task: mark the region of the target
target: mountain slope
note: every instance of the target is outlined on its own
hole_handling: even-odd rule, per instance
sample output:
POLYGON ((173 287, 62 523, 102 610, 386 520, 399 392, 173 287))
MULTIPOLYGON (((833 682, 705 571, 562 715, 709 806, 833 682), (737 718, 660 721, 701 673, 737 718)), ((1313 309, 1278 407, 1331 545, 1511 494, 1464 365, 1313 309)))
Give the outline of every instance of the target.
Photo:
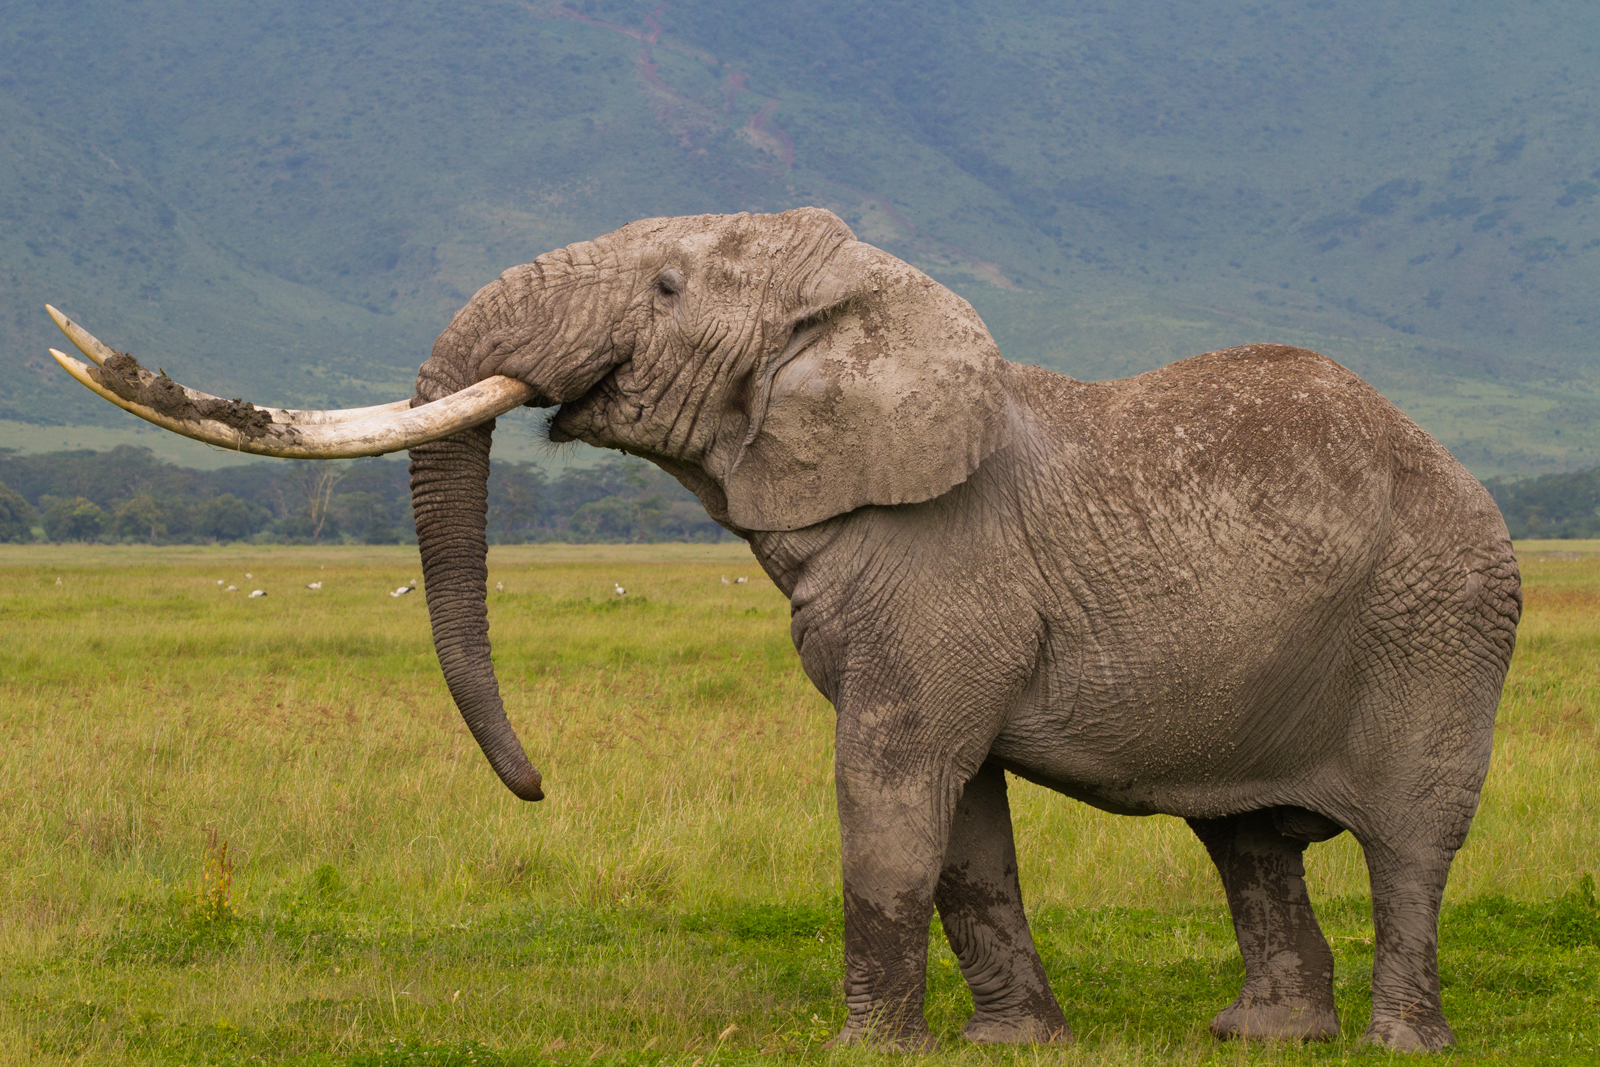
POLYGON ((201 388, 289 404, 352 403, 401 392, 448 314, 503 267, 647 215, 830 206, 868 239, 921 266, 974 300, 1009 355, 1093 378, 1131 373, 1207 348, 1273 338, 1315 346, 1369 377, 1486 476, 1593 464, 1600 441, 1600 367, 1592 338, 1600 268, 1600 8, 1576 2, 1304 5, 1293 10, 1239 0, 1129 5, 812 0, 738 5, 587 0, 450 8, 412 2, 86 3, 12 3, 0 40, 0 277, 0 419, 105 424, 121 420, 40 360, 53 332, 38 308, 47 299, 201 388))

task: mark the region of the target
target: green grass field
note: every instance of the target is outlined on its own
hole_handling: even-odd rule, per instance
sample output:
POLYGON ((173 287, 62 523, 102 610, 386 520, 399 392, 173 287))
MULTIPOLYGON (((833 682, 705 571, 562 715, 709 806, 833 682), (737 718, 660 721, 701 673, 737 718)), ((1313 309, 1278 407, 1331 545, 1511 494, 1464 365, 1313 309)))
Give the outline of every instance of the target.
MULTIPOLYGON (((424 598, 386 593, 420 575, 414 548, 0 547, 0 1063, 660 1064, 702 1067, 761 1059, 851 1064, 887 1058, 821 1047, 842 1022, 838 849, 832 797, 830 709, 802 676, 787 634, 787 605, 740 544, 699 546, 522 546, 492 551, 491 622, 505 701, 549 792, 538 806, 515 801, 493 777, 448 700, 429 641, 424 598)), ((1522 544, 1528 604, 1482 808, 1451 881, 1440 950, 1446 1011, 1463 1043, 1450 1062, 1600 1062, 1600 914, 1589 882, 1600 854, 1600 542, 1522 544)), ((1367 1062, 1391 1057, 1355 1044, 1366 1023, 1372 937, 1363 866, 1347 835, 1308 852, 1312 889, 1336 952, 1344 1038, 1313 1049, 1215 1043, 1204 1025, 1236 992, 1242 973, 1217 882, 1199 844, 1176 818, 1122 819, 1015 782, 1022 875, 1043 957, 1078 1040, 1067 1049, 975 1050, 956 1039, 970 1004, 948 948, 934 936, 928 1014, 951 1062, 1088 1064, 1367 1062)))

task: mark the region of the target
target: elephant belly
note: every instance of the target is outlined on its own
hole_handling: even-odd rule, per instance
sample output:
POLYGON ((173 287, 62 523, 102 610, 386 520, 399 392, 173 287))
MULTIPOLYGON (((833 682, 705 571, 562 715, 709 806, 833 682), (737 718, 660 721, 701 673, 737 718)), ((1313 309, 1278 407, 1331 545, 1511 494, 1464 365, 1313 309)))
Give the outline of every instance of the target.
POLYGON ((1046 658, 1070 668, 1043 670, 991 746, 990 756, 1017 775, 1114 813, 1209 817, 1277 804, 1306 803, 1314 796, 1324 768, 1338 761, 1347 728, 1348 702, 1338 697, 1351 673, 1340 643, 1293 639, 1257 645, 1258 655, 1242 656, 1236 648, 1205 650, 1199 642, 1161 657, 1060 655, 1046 658))

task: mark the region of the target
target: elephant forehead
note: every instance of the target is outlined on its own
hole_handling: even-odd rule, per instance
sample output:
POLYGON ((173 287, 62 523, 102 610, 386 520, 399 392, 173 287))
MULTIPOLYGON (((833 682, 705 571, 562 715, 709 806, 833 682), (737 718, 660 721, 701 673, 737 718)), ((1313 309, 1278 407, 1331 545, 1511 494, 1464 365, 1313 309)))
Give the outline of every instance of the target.
POLYGON ((710 218, 706 224, 688 228, 675 236, 674 249, 694 262, 740 262, 754 264, 777 257, 794 239, 790 228, 768 223, 776 216, 719 216, 710 218))
POLYGON ((753 263, 784 259, 816 252, 824 253, 855 237, 846 225, 831 213, 820 209, 808 208, 776 214, 706 215, 652 220, 631 224, 611 236, 628 242, 643 242, 668 253, 675 252, 691 260, 753 263))

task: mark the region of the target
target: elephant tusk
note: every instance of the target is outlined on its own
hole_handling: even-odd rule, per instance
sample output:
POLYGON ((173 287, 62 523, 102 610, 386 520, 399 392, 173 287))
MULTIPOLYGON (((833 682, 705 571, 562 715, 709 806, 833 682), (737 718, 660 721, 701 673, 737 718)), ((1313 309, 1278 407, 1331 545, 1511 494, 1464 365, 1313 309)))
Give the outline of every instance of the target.
POLYGON ((231 450, 264 456, 313 459, 338 459, 380 455, 404 450, 472 428, 529 401, 535 389, 511 377, 493 376, 441 399, 413 408, 407 403, 388 405, 368 417, 322 423, 281 424, 270 418, 267 411, 243 401, 224 401, 188 390, 168 378, 150 373, 127 354, 113 354, 101 367, 91 367, 53 348, 50 355, 75 379, 108 401, 156 425, 188 437, 231 450))
POLYGON ((45 309, 58 327, 79 350, 96 366, 100 366, 116 352, 67 317, 52 305, 46 304, 45 309))
MULTIPOLYGON (((386 404, 346 409, 324 410, 306 410, 259 407, 255 409, 265 413, 272 423, 283 425, 320 425, 358 420, 409 409, 411 402, 403 400, 386 404)), ((79 350, 97 367, 103 366, 107 360, 119 354, 116 350, 105 344, 48 303, 45 308, 58 327, 79 350)), ((227 400, 181 386, 190 400, 206 407, 208 402, 227 404, 227 400)))

